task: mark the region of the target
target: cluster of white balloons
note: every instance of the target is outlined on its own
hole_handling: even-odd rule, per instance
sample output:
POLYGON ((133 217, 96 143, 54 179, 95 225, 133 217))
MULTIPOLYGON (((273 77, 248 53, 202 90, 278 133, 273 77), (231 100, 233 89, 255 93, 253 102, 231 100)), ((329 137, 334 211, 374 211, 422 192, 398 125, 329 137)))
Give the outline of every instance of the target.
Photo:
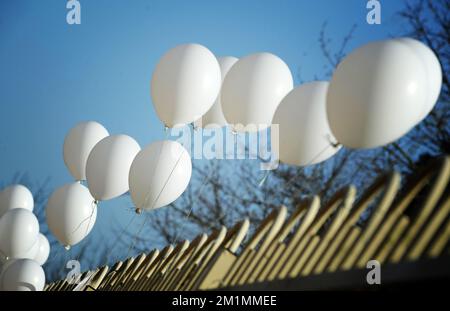
MULTIPOLYGON (((330 82, 316 81, 294 87, 292 75, 287 65, 278 56, 268 53, 255 53, 239 59, 230 56, 218 58, 204 46, 197 44, 184 44, 169 50, 158 62, 151 79, 151 96, 157 114, 166 127, 184 126, 191 123, 206 127, 231 125, 234 131, 247 132, 265 128, 275 124, 279 125, 279 156, 281 161, 289 164, 303 166, 322 162, 335 154, 341 145, 351 148, 372 148, 391 143, 405 134, 424 118, 431 111, 439 97, 442 79, 441 65, 432 50, 419 41, 407 38, 401 38, 370 43, 349 54, 337 67, 330 82)), ((48 200, 46 211, 48 226, 57 239, 67 247, 78 243, 88 235, 96 221, 98 202, 119 197, 129 191, 137 210, 161 208, 175 201, 187 189, 192 173, 192 162, 188 151, 178 142, 167 140, 154 142, 142 150, 134 139, 126 135, 112 135, 99 123, 91 121, 81 123, 71 129, 65 139, 63 150, 64 162, 75 181, 57 188, 48 200)), ((5 289, 42 289, 45 279, 41 265, 47 260, 49 249, 48 239, 39 234, 39 224, 32 212, 33 198, 26 188, 16 185, 0 192, 0 251, 5 261, 0 286, 5 289)))
POLYGON ((132 137, 125 135, 112 135, 99 123, 92 121, 80 123, 70 130, 65 139, 63 149, 64 162, 75 181, 64 185, 56 189, 47 202, 46 211, 47 222, 50 229, 60 243, 68 248, 82 241, 91 231, 96 221, 98 202, 117 198, 129 191, 137 210, 158 208, 170 204, 182 194, 190 181, 192 168, 190 155, 184 147, 177 142, 170 140, 154 142, 142 150, 139 145, 132 137), (81 182, 86 181, 87 187, 81 182))
POLYGON ((0 192, 0 267, 1 272, 0 277, 0 290, 15 291, 41 291, 45 284, 45 274, 42 265, 47 261, 50 250, 50 245, 47 239, 43 234, 39 232, 39 223, 33 212, 34 204, 34 200, 31 192, 23 185, 16 184, 7 187, 0 192))
POLYGON ((203 46, 198 44, 184 44, 176 47, 168 51, 161 59, 157 65, 151 80, 151 95, 156 112, 163 123, 168 127, 182 126, 202 120, 201 126, 215 125, 224 126, 228 124, 256 124, 269 126, 276 108, 282 99, 293 87, 293 78, 288 66, 278 57, 269 53, 256 53, 240 59, 231 56, 216 58, 213 53, 203 46))
POLYGON ((391 143, 405 134, 424 118, 431 111, 439 96, 442 78, 441 66, 434 52, 421 42, 410 38, 400 38, 370 43, 349 54, 337 67, 330 82, 318 81, 307 83, 294 88, 292 75, 287 65, 278 57, 269 53, 255 53, 239 59, 230 56, 217 59, 207 48, 198 44, 187 44, 178 46, 168 51, 157 64, 151 82, 151 95, 156 112, 164 124, 169 127, 181 126, 192 123, 205 127, 231 125, 234 131, 251 131, 264 128, 275 124, 279 124, 279 156, 281 161, 289 164, 303 166, 321 162, 333 156, 343 145, 349 148, 372 148, 391 143))
POLYGON ((331 80, 327 103, 327 113, 332 131, 341 143, 351 148, 371 148, 380 146, 393 142, 405 134, 428 115, 434 106, 439 96, 442 80, 442 74, 441 67, 437 58, 431 49, 419 41, 408 38, 399 38, 371 43, 359 48, 346 57, 339 65, 335 71, 331 80))

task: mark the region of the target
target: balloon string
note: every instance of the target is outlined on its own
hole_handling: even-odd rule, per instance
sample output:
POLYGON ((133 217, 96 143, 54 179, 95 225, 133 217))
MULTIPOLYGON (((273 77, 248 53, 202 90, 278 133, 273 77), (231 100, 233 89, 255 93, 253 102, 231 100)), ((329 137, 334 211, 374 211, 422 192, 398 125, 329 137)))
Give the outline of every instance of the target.
MULTIPOLYGON (((136 206, 136 212, 139 214, 147 205, 150 193, 150 188, 146 195, 143 203, 140 207, 136 206)), ((164 141, 168 138, 169 134, 169 129, 166 125, 164 128, 164 141)), ((163 142, 159 151, 158 159, 157 164, 160 161, 163 147, 164 146, 164 142, 163 142)), ((169 177, 170 179, 170 176, 169 177)), ((152 207, 153 209, 153 206, 152 207)))
MULTIPOLYGON (((150 209, 151 210, 159 199, 164 190, 167 185, 180 161, 182 156, 185 151, 184 147, 169 175, 166 179, 163 185, 157 196, 154 200, 150 209)), ((132 243, 129 248, 127 254, 127 258, 132 249, 134 250, 134 247, 139 237, 139 236, 145 225, 145 224, 149 218, 149 213, 147 213, 143 222, 139 230, 135 233, 135 237, 132 242, 132 243)))
MULTIPOLYGON (((63 268, 65 268, 65 266, 69 252, 70 248, 71 247, 67 248, 67 246, 61 246, 65 249, 60 249, 60 252, 55 255, 52 259, 46 261, 45 265, 46 264, 53 262, 54 262, 58 259, 60 259, 62 254, 66 255, 64 257, 64 263, 63 268)), ((86 236, 90 225, 94 210, 93 206, 92 209, 90 216, 82 220, 78 225, 69 235, 69 237, 73 235, 83 224, 85 221, 89 220, 88 226, 87 226, 85 234, 86 236)), ((81 251, 77 257, 76 259, 78 262, 81 256, 81 251)), ((96 204, 94 200, 92 204, 96 204)))
MULTIPOLYGON (((185 224, 186 224, 193 210, 195 203, 195 199, 194 200, 191 205, 179 231, 176 234, 171 244, 174 244, 178 239, 182 232, 183 232, 185 224)), ((204 178, 204 179, 199 189, 194 197, 195 198, 197 198, 202 194, 202 191, 207 182, 211 178, 213 171, 212 167, 210 167, 209 170, 208 176, 204 178)))
MULTIPOLYGON (((173 174, 185 150, 183 150, 178 158, 178 159, 171 171, 164 184, 162 188, 159 192, 155 199, 153 201, 150 210, 154 207, 156 203, 159 199, 166 186, 173 174)), ((134 235, 135 236, 130 245, 127 252, 127 258, 133 249, 134 251, 134 247, 138 239, 140 234, 149 218, 149 214, 146 214, 144 220, 141 225, 139 229, 134 235)), ((136 214, 134 214, 133 219, 138 214, 140 214, 142 209, 147 206, 150 194, 150 189, 145 196, 144 203, 140 206, 136 206, 136 214)), ((169 133, 169 127, 165 125, 164 128, 164 140, 167 140, 169 133)), ((164 145, 161 145, 159 152, 158 159, 158 163, 161 159, 162 150, 164 145)), ((123 234, 130 224, 129 223, 120 235, 124 235, 123 234)), ((108 257, 112 250, 111 250, 106 259, 106 261, 108 257)))
MULTIPOLYGON (((59 272, 60 274, 63 273, 66 268, 66 265, 68 261, 69 258, 70 260, 70 253, 73 251, 69 250, 65 250, 63 253, 64 255, 64 259, 62 267, 60 271, 59 272)), ((66 279, 67 275, 63 278, 66 279)))
MULTIPOLYGON (((162 187, 157 196, 154 200, 150 209, 151 210, 159 199, 161 195, 168 183, 180 161, 184 152, 186 151, 185 148, 183 148, 176 162, 169 175, 166 179, 162 187)), ((146 198, 144 202, 144 206, 146 206, 150 192, 151 191, 149 191, 146 196, 146 198)), ((163 144, 160 149, 160 151, 158 161, 159 163, 162 152, 163 144)), ((168 134, 167 130, 166 132, 165 139, 167 139, 168 134)))
MULTIPOLYGON (((338 143, 334 143, 330 142, 329 144, 316 155, 305 165, 303 166, 307 166, 310 165, 326 151, 331 147, 336 148, 340 146, 340 144, 338 143)), ((296 174, 285 183, 284 187, 286 187, 292 183, 302 172, 303 171, 300 171, 296 174)))
MULTIPOLYGON (((89 228, 90 222, 91 219, 94 211, 93 207, 90 215, 90 216, 87 217, 82 220, 77 226, 69 235, 69 237, 73 235, 76 231, 78 231, 83 224, 84 222, 89 221, 88 226, 88 228, 87 229, 89 228)), ((93 204, 95 204, 95 201, 93 201, 93 204)), ((87 231, 86 229, 86 233, 87 231)), ((92 204, 91 205, 92 207, 92 204)))
MULTIPOLYGON (((330 148, 329 147, 337 148, 341 146, 341 143, 334 141, 333 140, 330 135, 327 134, 325 138, 328 140, 329 144, 316 155, 307 163, 303 166, 307 166, 310 165, 319 157, 326 151, 330 148)), ((270 174, 271 170, 267 170, 264 175, 262 179, 260 181, 257 187, 261 187, 265 182, 270 174)), ((299 176, 301 172, 299 172, 287 182, 284 186, 285 187, 289 185, 294 180, 299 176)))
POLYGON ((153 209, 154 206, 159 199, 161 195, 168 183, 180 161, 182 156, 185 151, 184 147, 183 149, 175 164, 170 173, 168 177, 165 181, 162 188, 159 192, 157 196, 153 202, 151 208, 149 209, 153 209))
POLYGON ((261 188, 265 182, 269 175, 271 171, 270 170, 266 170, 263 177, 258 184, 258 187, 261 188))
MULTIPOLYGON (((212 176, 213 170, 214 169, 210 168, 208 176, 203 181, 202 185, 196 194, 196 197, 200 197, 200 196, 202 192, 202 188, 206 185, 208 180, 210 180, 212 176)), ((216 223, 213 223, 203 231, 207 232, 216 225, 217 222, 223 219, 227 216, 230 209, 227 209, 221 216, 215 219, 216 223)), ((184 226, 189 218, 193 209, 194 203, 196 201, 194 201, 183 223, 179 233, 183 231, 184 226)), ((173 243, 172 241, 172 245, 177 240, 176 236, 173 243)), ((178 237, 181 234, 177 234, 178 237)))
MULTIPOLYGON (((310 159, 309 163, 305 165, 309 165, 313 162, 330 147, 332 147, 336 148, 342 145, 339 143, 334 143, 330 141, 330 144, 328 145, 322 150, 311 160, 310 159)), ((227 212, 225 212, 222 216, 216 219, 216 221, 218 221, 226 217, 227 216, 227 212)), ((298 177, 299 173, 290 180, 289 181, 285 186, 289 184, 291 182, 297 177, 298 177)), ((266 175, 263 180, 267 179, 268 175, 269 175, 270 171, 267 171, 266 175)), ((211 226, 206 229, 208 230, 214 226, 216 224, 212 224, 211 226)), ((200 193, 198 193, 197 196, 198 197, 200 193)))
MULTIPOLYGON (((89 228, 91 224, 92 217, 94 213, 96 207, 98 207, 98 204, 96 200, 94 200, 91 204, 91 213, 89 217, 89 221, 85 231, 84 238, 86 238, 88 234, 89 228)), ((77 259, 75 260, 79 261, 82 254, 81 250, 78 254, 77 259)))
POLYGON ((117 236, 117 240, 110 249, 106 255, 105 258, 104 266, 108 263, 108 259, 112 253, 115 248, 116 245, 119 244, 118 241, 121 240, 122 237, 129 227, 133 222, 136 217, 137 214, 133 214, 133 215, 127 225, 122 229, 121 233, 117 236))
POLYGON ((51 259, 46 261, 45 264, 51 263, 55 261, 61 257, 61 255, 65 254, 67 252, 64 248, 64 246, 58 243, 57 245, 62 247, 60 248, 58 248, 56 253, 51 259))
MULTIPOLYGON (((70 231, 69 237, 71 236, 82 226, 84 222, 89 220, 88 226, 87 226, 85 235, 86 234, 90 225, 90 222, 92 218, 94 210, 94 208, 92 208, 91 214, 80 222, 76 228, 71 232, 70 231)), ((67 246, 62 245, 63 248, 65 248, 64 252, 63 250, 62 252, 60 248, 60 252, 55 255, 52 259, 46 261, 45 265, 46 264, 53 262, 60 258, 62 254, 66 254, 67 256, 68 251, 67 246)), ((95 204, 95 201, 93 201, 93 204, 95 204)), ((77 259, 78 261, 79 259, 79 255, 77 259)), ((57 244, 60 245, 62 244, 57 244)))
MULTIPOLYGON (((188 212, 182 224, 182 226, 175 236, 172 242, 172 244, 174 244, 183 231, 185 226, 185 225, 189 219, 194 207, 195 203, 195 199, 194 199, 188 212)), ((211 178, 214 171, 212 167, 210 167, 209 170, 208 176, 204 178, 204 179, 199 189, 194 197, 194 198, 199 198, 202 193, 204 187, 211 178)), ((236 130, 232 125, 230 129, 232 134, 233 140, 233 145, 237 145, 238 143, 237 137, 239 134, 237 130, 236 130)), ((221 216, 215 221, 221 220, 227 216, 227 212, 226 212, 221 216)), ((212 224, 208 229, 208 231, 211 228, 216 224, 212 224)), ((263 180, 263 181, 267 178, 268 174, 267 172, 266 176, 263 180)), ((236 151, 239 152, 239 150, 236 151)))
POLYGON ((125 258, 128 258, 130 254, 131 251, 135 249, 134 248, 137 242, 139 236, 149 218, 149 213, 146 213, 146 214, 142 223, 139 230, 135 233, 135 237, 129 247, 125 258))
MULTIPOLYGON (((156 197, 153 201, 152 204, 149 209, 152 210, 159 199, 164 190, 172 176, 181 159, 183 154, 185 151, 184 147, 169 175, 166 179, 163 185, 163 186, 156 197)), ((127 252, 127 256, 125 257, 128 257, 131 251, 134 250, 134 247, 138 239, 140 234, 149 218, 149 214, 147 212, 141 226, 137 232, 135 234, 135 238, 133 239, 127 252)), ((146 196, 143 204, 141 208, 145 206, 146 207, 149 199, 150 191, 151 190, 149 190, 146 196)), ((159 162, 161 157, 163 145, 161 145, 161 146, 158 158, 158 162, 159 162)), ((168 136, 168 129, 166 126, 165 131, 165 140, 167 140, 168 136)))

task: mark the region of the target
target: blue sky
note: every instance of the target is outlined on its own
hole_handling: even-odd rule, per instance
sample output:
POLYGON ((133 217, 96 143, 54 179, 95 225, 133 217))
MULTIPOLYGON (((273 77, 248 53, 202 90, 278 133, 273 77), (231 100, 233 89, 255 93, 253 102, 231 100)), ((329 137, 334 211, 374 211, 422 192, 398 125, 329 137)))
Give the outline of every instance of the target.
MULTIPOLYGON (((267 51, 278 55, 288 64, 295 77, 300 69, 303 80, 311 80, 317 74, 322 74, 324 61, 317 40, 322 23, 327 20, 329 34, 337 45, 353 24, 359 25, 349 48, 400 33, 404 30, 396 13, 403 7, 403 1, 382 1, 382 25, 370 25, 366 23, 366 0, 281 1, 269 0, 223 1, 81 0, 81 25, 67 25, 65 0, 34 1, 14 0, 0 2, 0 152, 1 156, 0 169, 2 181, 8 181, 17 171, 28 172, 32 180, 38 181, 50 177, 52 189, 72 180, 62 160, 62 144, 67 131, 80 121, 95 120, 101 123, 113 134, 124 133, 132 136, 143 146, 164 137, 163 126, 152 107, 149 90, 150 77, 157 61, 166 50, 181 43, 196 42, 206 46, 219 56, 231 55, 239 57, 255 52, 267 51)), ((107 204, 116 215, 123 216, 123 205, 119 200, 107 204)), ((111 212, 99 210, 99 221, 111 212)))
POLYGON ((62 160, 62 145, 66 132, 78 122, 85 120, 97 120, 106 126, 111 133, 124 133, 135 137, 142 146, 163 137, 162 124, 157 117, 151 103, 149 88, 150 77, 157 61, 166 50, 181 43, 196 42, 205 45, 218 55, 233 55, 239 57, 253 52, 266 51, 277 54, 286 61, 295 76, 300 69, 303 79, 312 79, 316 73, 320 74, 324 61, 319 50, 317 39, 322 23, 328 19, 330 35, 338 41, 355 22, 358 26, 350 48, 397 33, 401 26, 393 15, 402 5, 402 1, 382 1, 382 23, 379 27, 365 24, 365 1, 171 1, 81 0, 82 25, 67 25, 65 1, 7 1, 0 3, 0 100, 1 104, 0 127, 0 170, 3 179, 8 179, 17 171, 27 171, 34 180, 50 176, 54 185, 71 180, 62 160))

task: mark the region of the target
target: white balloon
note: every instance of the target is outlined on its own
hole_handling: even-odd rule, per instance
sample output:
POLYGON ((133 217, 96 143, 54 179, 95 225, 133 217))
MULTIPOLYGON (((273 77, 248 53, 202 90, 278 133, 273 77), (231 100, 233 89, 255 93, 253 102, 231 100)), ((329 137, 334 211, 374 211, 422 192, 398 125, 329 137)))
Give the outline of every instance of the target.
MULTIPOLYGON (((46 237, 41 233, 40 232, 36 241, 30 249, 25 252, 15 255, 14 258, 10 258, 10 260, 13 259, 30 259, 34 260, 40 264, 41 265, 45 264, 46 261, 49 255, 50 249, 50 245, 46 237)), ((0 257, 0 262, 2 261, 0 257)))
POLYGON ((425 69, 421 60, 411 48, 397 40, 387 40, 368 44, 359 48, 347 56, 338 66, 333 75, 330 85, 327 100, 327 111, 330 127, 337 140, 344 145, 351 148, 372 148, 391 143, 405 134, 415 126, 420 118, 427 95, 427 86, 425 69))
POLYGON ((18 259, 12 259, 6 260, 8 259, 2 259, 0 255, 0 291, 4 291, 2 283, 2 278, 4 273, 10 265, 16 261, 18 259))
POLYGON ((50 197, 47 203, 46 210, 46 217, 48 226, 53 235, 57 238, 59 242, 66 246, 71 246, 77 244, 89 234, 95 223, 97 215, 97 207, 94 199, 87 188, 78 182, 74 182, 63 186, 55 190, 50 197))
POLYGON ((105 138, 98 143, 93 149, 89 156, 87 163, 87 170, 86 170, 88 186, 93 197, 97 200, 108 200, 119 196, 125 193, 129 190, 128 177, 131 164, 136 154, 140 151, 140 147, 134 139, 126 135, 113 135, 105 138))
POLYGON ((160 60, 154 71, 151 82, 151 94, 153 103, 156 111, 159 117, 164 124, 169 127, 191 123, 195 121, 208 111, 213 104, 219 94, 221 82, 221 74, 219 65, 216 58, 213 53, 203 46, 198 44, 186 44, 177 46, 168 51, 160 60))
POLYGON ((27 209, 19 208, 8 210, 0 219, 0 252, 4 257, 15 258, 18 256, 22 256, 27 253, 38 239, 39 227, 39 223, 35 215, 27 209))
POLYGON ((34 202, 33 196, 29 189, 22 185, 18 184, 12 185, 7 187, 0 192, 0 218, 4 214, 9 210, 16 208, 21 208, 26 209, 33 212, 34 202))
POLYGON ((442 69, 439 60, 433 51, 427 46, 421 42, 417 40, 409 38, 399 38, 397 40, 411 47, 418 55, 421 59, 425 67, 426 75, 426 80, 428 84, 428 96, 421 114, 419 120, 419 122, 423 120, 431 111, 436 103, 439 97, 442 85, 442 69))
POLYGON ((138 153, 131 167, 129 176, 130 192, 133 201, 137 208, 142 209, 155 209, 169 204, 176 200, 184 191, 188 185, 191 177, 192 169, 192 165, 190 156, 187 150, 178 142, 166 140, 162 141, 154 142, 138 153))
POLYGON ((276 109, 283 98, 293 87, 293 80, 292 75, 287 65, 278 57, 269 53, 257 53, 246 56, 237 61, 232 67, 227 74, 222 85, 221 100, 223 112, 227 121, 238 130, 237 123, 245 127, 252 124, 252 129, 246 127, 246 131, 252 131, 257 128, 262 129, 267 128, 270 124, 276 109))
POLYGON ((5 259, 1 260, 0 261, 0 292, 1 290, 1 284, 2 284, 1 280, 1 276, 4 271, 6 271, 6 270, 13 262, 17 260, 18 259, 12 259, 8 260, 5 259))
POLYGON ((34 260, 39 251, 39 235, 32 247, 26 251, 21 253, 16 254, 12 259, 32 259, 34 260))
POLYGON ((109 135, 108 131, 99 123, 92 121, 80 123, 70 130, 64 141, 63 150, 63 155, 64 161, 70 173, 77 181, 86 179, 86 165, 89 154, 95 145, 104 138, 109 135))
POLYGON ((45 275, 44 271, 40 265, 36 261, 29 259, 18 259, 13 261, 4 268, 0 277, 1 285, 1 289, 5 291, 42 291, 45 285, 45 275))
MULTIPOLYGON (((221 97, 220 92, 216 100, 213 105, 195 124, 200 127, 206 128, 208 127, 215 126, 222 127, 227 125, 227 122, 223 114, 221 102, 221 97)), ((218 59, 221 71, 222 82, 228 72, 231 68, 238 60, 238 58, 230 56, 220 57, 218 59)))
POLYGON ((275 113, 272 123, 279 124, 279 156, 281 161, 288 164, 302 166, 315 164, 323 161, 334 155, 340 148, 332 145, 335 139, 330 130, 326 113, 326 98, 329 83, 324 81, 318 81, 305 84, 295 88, 282 100, 275 113))
POLYGON ((47 260, 49 256, 50 250, 50 245, 48 239, 41 233, 39 234, 38 245, 38 250, 34 258, 34 260, 40 264, 41 266, 44 265, 47 260))

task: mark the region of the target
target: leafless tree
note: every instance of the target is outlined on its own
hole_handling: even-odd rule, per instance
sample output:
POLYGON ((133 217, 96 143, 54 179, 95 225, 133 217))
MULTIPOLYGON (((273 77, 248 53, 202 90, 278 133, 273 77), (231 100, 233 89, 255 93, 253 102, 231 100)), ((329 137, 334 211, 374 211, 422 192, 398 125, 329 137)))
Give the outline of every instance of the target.
MULTIPOLYGON (((443 70, 443 88, 439 102, 428 117, 402 139, 385 147, 364 151, 343 149, 336 156, 324 163, 305 168, 282 165, 276 170, 270 173, 265 183, 259 186, 262 176, 256 165, 245 161, 228 161, 214 160, 205 165, 198 165, 195 169, 192 185, 182 197, 169 207, 152 212, 149 216, 149 230, 154 232, 144 236, 160 236, 158 243, 172 243, 183 238, 190 238, 201 232, 208 232, 211 228, 221 225, 229 226, 243 217, 249 217, 252 222, 257 224, 271 209, 283 203, 291 209, 306 197, 315 194, 320 194, 325 201, 342 186, 353 183, 361 190, 368 186, 375 177, 386 170, 396 169, 406 174, 411 173, 424 159, 450 153, 448 100, 449 96, 449 58, 450 0, 419 0, 407 2, 399 15, 408 28, 408 33, 398 34, 416 38, 431 47, 440 60, 443 70)), ((324 78, 330 78, 334 69, 346 54, 348 45, 357 31, 356 25, 350 26, 347 35, 340 39, 341 44, 336 52, 331 47, 332 40, 328 35, 326 22, 318 34, 318 42, 324 57, 324 78)), ((156 243, 154 239, 140 240, 140 251, 147 250, 156 243)))
MULTIPOLYGON (((371 150, 350 150, 344 148, 332 158, 324 163, 306 167, 296 167, 283 165, 266 175, 259 170, 259 162, 247 160, 212 160, 198 165, 194 168, 191 184, 181 198, 169 206, 136 216, 133 231, 128 226, 118 227, 116 222, 112 225, 118 246, 113 249, 105 249, 100 241, 103 237, 87 237, 94 240, 83 244, 70 257, 80 258, 86 268, 105 263, 111 264, 115 261, 129 256, 184 239, 190 239, 202 232, 207 232, 221 225, 230 226, 245 217, 249 218, 252 224, 256 225, 274 208, 283 204, 292 210, 301 200, 318 193, 325 202, 340 188, 351 183, 356 185, 360 194, 382 171, 396 169, 406 174, 413 172, 420 163, 428 158, 450 153, 449 90, 449 58, 450 0, 416 0, 407 2, 399 16, 408 28, 408 32, 400 35, 406 35, 422 41, 434 50, 440 61, 443 69, 443 86, 441 96, 438 103, 428 117, 400 140, 387 146, 371 150), (266 177, 265 183, 260 182, 266 177)), ((357 33, 357 27, 350 24, 348 34, 340 39, 341 43, 336 52, 331 48, 332 42, 328 34, 327 23, 324 23, 318 34, 318 44, 324 56, 322 79, 329 79, 334 69, 347 53, 348 44, 357 33)), ((67 256, 50 236, 51 243, 55 250, 46 268, 49 278, 54 279, 63 276, 67 256)), ((45 188, 35 187, 27 181, 21 181, 33 190, 37 204, 36 212, 42 225, 41 230, 46 230, 43 214, 43 203, 49 195, 45 188)))
POLYGON ((90 236, 86 237, 96 240, 91 243, 82 243, 71 250, 67 251, 63 247, 50 232, 46 221, 45 210, 45 206, 51 193, 49 189, 50 177, 41 182, 34 181, 30 178, 28 173, 18 172, 7 182, 0 183, 0 190, 12 184, 20 184, 25 186, 32 192, 34 200, 34 207, 33 212, 38 219, 40 227, 40 232, 46 236, 50 244, 50 254, 48 259, 44 266, 47 281, 64 278, 67 273, 66 264, 70 259, 78 259, 81 263, 81 267, 85 269, 96 267, 102 260, 104 253, 108 250, 98 242, 102 240, 101 236, 94 237, 90 236))

